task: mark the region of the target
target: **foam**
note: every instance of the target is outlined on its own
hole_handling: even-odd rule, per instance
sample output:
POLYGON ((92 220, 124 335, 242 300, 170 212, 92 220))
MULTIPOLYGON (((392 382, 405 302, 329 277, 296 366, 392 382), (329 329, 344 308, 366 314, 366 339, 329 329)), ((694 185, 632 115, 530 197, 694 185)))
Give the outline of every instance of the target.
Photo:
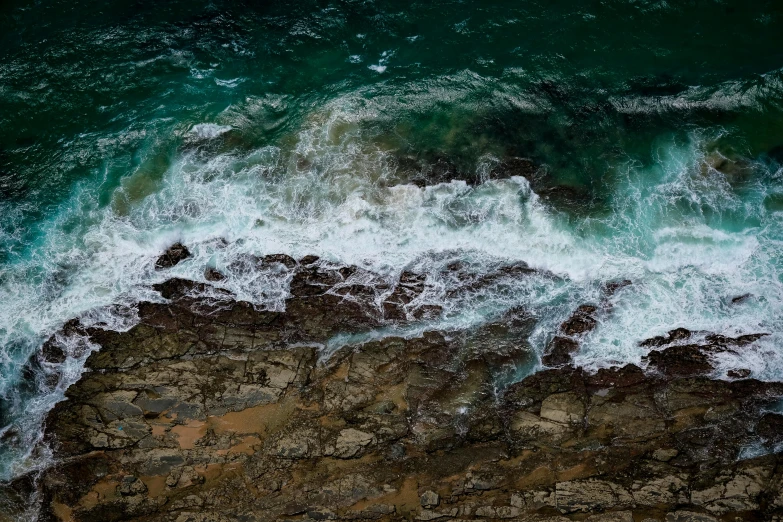
MULTIPOLYGON (((202 139, 213 139, 231 130, 231 126, 223 126, 212 123, 201 123, 193 126, 190 131, 189 134, 202 139)), ((219 84, 234 87, 235 85, 235 80, 231 81, 226 81, 219 84)))

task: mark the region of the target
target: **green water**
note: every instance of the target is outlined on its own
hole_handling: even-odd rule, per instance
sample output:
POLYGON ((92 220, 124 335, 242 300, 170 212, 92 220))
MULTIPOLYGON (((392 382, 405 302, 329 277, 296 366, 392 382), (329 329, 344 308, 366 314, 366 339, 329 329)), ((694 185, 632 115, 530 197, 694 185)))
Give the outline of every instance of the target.
MULTIPOLYGON (((0 7, 0 337, 0 432, 13 433, 0 465, 4 477, 46 462, 45 450, 30 454, 41 418, 79 373, 86 351, 75 344, 63 368, 41 368, 67 376, 54 388, 23 373, 22 367, 47 337, 73 316, 123 329, 133 323, 133 303, 149 296, 148 284, 174 274, 199 279, 206 265, 226 269, 241 253, 317 254, 337 262, 355 263, 391 276, 413 265, 439 283, 424 298, 445 307, 444 324, 458 327, 482 322, 513 306, 527 306, 540 321, 529 342, 540 353, 552 331, 576 304, 594 299, 605 280, 629 277, 635 284, 617 296, 616 312, 588 338, 579 362, 591 366, 640 361, 639 340, 677 326, 730 333, 766 331, 772 334, 759 348, 719 362, 722 368, 749 366, 760 379, 783 377, 781 278, 783 187, 783 4, 777 1, 401 2, 93 2, 73 1, 5 2, 0 7), (504 283, 466 299, 451 300, 439 268, 457 258, 479 271, 520 259, 561 278, 504 283), (176 239, 189 243, 195 257, 165 275, 152 270, 155 255, 176 239), (535 177, 489 180, 508 159, 522 157, 540 168, 535 177), (752 296, 736 307, 730 299, 748 293, 752 296), (436 175, 438 165, 447 165, 447 175, 436 175)), ((281 308, 287 282, 236 272, 223 285, 259 306, 281 308)))

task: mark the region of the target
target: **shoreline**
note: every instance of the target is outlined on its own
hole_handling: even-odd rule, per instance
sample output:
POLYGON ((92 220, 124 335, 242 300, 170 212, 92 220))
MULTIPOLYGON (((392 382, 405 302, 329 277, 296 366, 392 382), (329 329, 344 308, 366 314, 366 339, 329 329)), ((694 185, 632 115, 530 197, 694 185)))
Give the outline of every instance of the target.
MULTIPOLYGON (((312 257, 267 256, 264 261, 294 272, 285 312, 256 311, 246 303, 197 297, 213 291, 204 284, 175 278, 154 287, 168 303, 139 303, 140 323, 126 332, 112 332, 69 323, 71 334, 86 336, 102 348, 88 356, 87 370, 47 418, 45 439, 55 451, 57 463, 36 477, 23 477, 2 488, 5 504, 21 507, 36 495, 40 502, 39 520, 318 520, 584 520, 664 520, 669 521, 770 520, 783 515, 779 445, 783 416, 766 410, 783 394, 783 384, 743 378, 708 379, 710 354, 751 344, 756 338, 699 337, 680 330, 644 342, 653 349, 645 371, 632 364, 591 373, 570 365, 580 339, 602 313, 612 313, 607 299, 579 306, 554 335, 543 361, 550 365, 503 389, 496 384, 535 357, 523 341, 532 319, 518 309, 497 321, 465 332, 431 332, 409 339, 391 337, 342 347, 321 365, 316 346, 337 333, 357 333, 390 322, 401 324, 438 314, 435 308, 414 313, 406 308, 422 290, 426 277, 405 272, 384 301, 382 317, 370 305, 368 286, 340 286, 357 268, 329 266, 312 257), (751 447, 764 455, 743 459, 751 447)), ((632 283, 624 281, 605 287, 605 297, 632 283)), ((524 277, 532 269, 516 267, 514 277, 524 277)), ((48 357, 58 356, 49 343, 48 357)))

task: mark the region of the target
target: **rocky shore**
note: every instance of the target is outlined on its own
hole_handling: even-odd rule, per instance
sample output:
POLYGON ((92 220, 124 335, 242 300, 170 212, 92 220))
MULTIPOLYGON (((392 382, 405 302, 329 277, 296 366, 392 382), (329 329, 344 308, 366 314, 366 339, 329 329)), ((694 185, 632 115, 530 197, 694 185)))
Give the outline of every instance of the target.
MULTIPOLYGON (((291 284, 285 312, 259 311, 204 283, 173 279, 155 287, 167 302, 139 304, 140 324, 121 334, 70 322, 59 336, 82 335, 101 347, 88 358, 87 370, 46 419, 46 440, 56 452, 57 464, 36 477, 25 477, 3 487, 5 511, 0 520, 15 520, 27 502, 41 502, 40 519, 106 522, 124 520, 186 522, 316 520, 652 521, 681 522, 783 520, 783 462, 774 450, 783 440, 783 416, 768 411, 783 393, 783 383, 761 383, 740 371, 722 380, 711 379, 711 354, 744 348, 759 336, 729 338, 681 329, 643 342, 651 349, 645 369, 630 365, 589 373, 570 364, 582 338, 611 307, 609 298, 630 282, 607 285, 603 302, 583 304, 559 329, 543 357, 545 368, 513 384, 505 385, 537 360, 525 340, 534 319, 517 309, 495 323, 462 332, 428 332, 413 338, 388 337, 349 342, 329 357, 320 357, 325 342, 337 334, 358 334, 385 325, 412 322, 441 313, 437 307, 414 305, 427 278, 406 271, 394 287, 379 287, 354 267, 336 267, 312 257, 267 256, 252 261, 290 273, 291 284)), ((158 262, 163 270, 186 257, 180 245, 158 262)), ((58 359, 56 335, 37 357, 58 359)), ((517 265, 506 269, 521 278, 531 269, 517 265)), ((205 279, 217 282, 223 275, 212 269, 205 279)), ((466 284, 482 284, 465 276, 466 284)))

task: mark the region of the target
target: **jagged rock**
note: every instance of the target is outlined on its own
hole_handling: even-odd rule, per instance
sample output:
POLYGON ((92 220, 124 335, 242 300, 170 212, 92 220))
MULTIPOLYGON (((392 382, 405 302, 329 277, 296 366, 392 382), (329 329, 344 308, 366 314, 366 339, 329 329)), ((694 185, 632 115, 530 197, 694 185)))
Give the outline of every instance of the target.
POLYGON ((437 507, 440 503, 440 499, 438 494, 431 490, 427 490, 421 495, 420 499, 420 503, 422 507, 427 508, 432 508, 437 507))
POLYGON ((652 457, 657 460, 663 462, 667 462, 677 456, 679 452, 673 448, 658 448, 653 452, 652 457))
POLYGON ((742 303, 746 301, 752 297, 752 294, 748 293, 731 298, 731 303, 734 304, 738 304, 742 303))
POLYGON ((143 482, 136 477, 132 476, 127 476, 122 479, 120 484, 117 488, 117 492, 123 496, 141 495, 147 492, 147 487, 143 482))
POLYGON ((576 393, 567 392, 550 395, 541 402, 540 416, 546 419, 564 424, 573 423, 581 423, 585 415, 585 407, 580 397, 576 393))
POLYGON ((579 345, 578 339, 586 333, 594 329, 597 323, 595 316, 598 309, 592 305, 580 305, 569 318, 560 325, 559 331, 559 335, 555 336, 546 349, 541 361, 548 366, 562 366, 570 363, 572 359, 572 355, 578 351, 579 345))
POLYGON ((770 443, 775 444, 783 442, 783 415, 778 413, 766 413, 761 418, 756 426, 755 430, 757 434, 770 443))
POLYGON ((46 362, 52 364, 60 364, 66 360, 66 352, 56 339, 52 338, 45 342, 41 349, 42 359, 46 362))
MULTIPOLYGON (((523 311, 468 332, 427 332, 419 337, 353 341, 319 363, 319 348, 337 333, 356 333, 387 324, 357 292, 336 293, 366 274, 353 267, 336 267, 322 261, 292 263, 283 257, 271 269, 290 270, 295 284, 285 312, 260 311, 227 295, 219 305, 198 295, 215 291, 203 284, 176 279, 155 286, 168 302, 139 304, 140 324, 123 333, 90 328, 79 333, 102 347, 87 360, 88 370, 47 417, 46 437, 60 460, 39 479, 44 521, 67 509, 75 520, 284 520, 289 519, 342 520, 627 520, 631 509, 640 518, 668 514, 668 520, 710 520, 749 515, 764 521, 783 514, 782 477, 778 454, 740 459, 749 441, 762 440, 769 448, 778 443, 779 416, 763 413, 770 400, 783 395, 783 385, 752 380, 718 381, 681 371, 676 349, 693 345, 692 336, 667 335, 657 346, 662 361, 672 357, 672 375, 643 371, 634 365, 603 369, 594 374, 569 366, 540 371, 504 388, 497 386, 505 365, 520 365, 520 353, 530 353, 522 338, 532 329, 523 311)), ((580 307, 557 335, 576 341, 605 308, 580 307)), ((409 295, 426 288, 426 277, 405 272, 394 287, 381 288, 380 295, 409 295)), ((704 340, 717 349, 738 349, 756 339, 745 337, 704 340)), ((3 494, 18 505, 36 485, 31 481, 3 494)))
POLYGON ((375 442, 375 438, 373 434, 360 431, 355 429, 350 428, 340 431, 335 445, 334 456, 340 458, 354 458, 360 455, 367 446, 375 442))
POLYGON ((212 267, 207 267, 205 270, 204 276, 207 281, 215 282, 224 280, 226 276, 218 270, 212 267))
POLYGON ((191 254, 187 247, 178 242, 169 247, 157 260, 155 264, 155 269, 163 269, 172 267, 191 256, 191 254))
POLYGON ((649 364, 649 368, 655 369, 666 375, 683 377, 704 374, 708 373, 714 369, 709 356, 705 351, 702 346, 696 345, 685 345, 681 346, 672 346, 661 351, 657 350, 652 350, 645 358, 649 364))
POLYGON ((747 369, 738 369, 732 370, 727 371, 727 377, 735 379, 743 379, 749 377, 751 374, 751 370, 747 369))
POLYGON ((290 256, 285 254, 269 254, 271 255, 266 255, 262 258, 262 262, 266 264, 273 264, 277 263, 283 265, 288 269, 292 269, 297 266, 296 260, 290 256))
POLYGON ((548 347, 546 352, 542 358, 542 363, 549 367, 562 366, 570 363, 572 359, 572 355, 578 351, 579 347, 579 343, 575 340, 560 336, 556 336, 548 347))
POLYGON ((666 336, 657 336, 640 342, 639 345, 643 347, 659 347, 666 346, 673 343, 689 339, 692 335, 691 331, 684 328, 678 328, 668 332, 666 336))

